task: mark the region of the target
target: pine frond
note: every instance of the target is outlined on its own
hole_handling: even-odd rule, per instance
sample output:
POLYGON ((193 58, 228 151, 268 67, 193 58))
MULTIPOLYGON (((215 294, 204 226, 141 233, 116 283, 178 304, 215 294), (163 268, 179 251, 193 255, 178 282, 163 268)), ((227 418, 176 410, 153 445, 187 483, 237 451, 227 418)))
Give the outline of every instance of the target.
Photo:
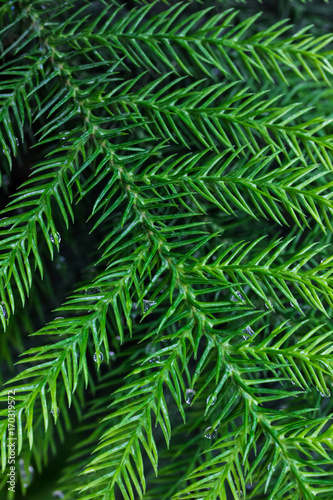
POLYGON ((230 149, 215 155, 208 150, 195 154, 190 153, 176 158, 172 156, 163 162, 154 163, 151 167, 146 169, 144 178, 140 175, 136 175, 133 179, 136 185, 145 180, 142 188, 147 192, 165 189, 165 197, 176 191, 176 185, 183 189, 178 198, 189 196, 196 200, 196 204, 205 214, 205 205, 212 203, 223 212, 234 215, 237 208, 254 218, 270 218, 280 224, 288 225, 289 214, 299 227, 305 225, 309 227, 308 216, 313 217, 320 227, 326 232, 325 226, 331 227, 329 216, 332 208, 329 191, 331 186, 322 182, 329 172, 320 170, 319 166, 314 165, 307 167, 297 166, 298 158, 274 167, 274 163, 280 152, 266 156, 268 147, 260 151, 249 161, 244 159, 240 156, 244 148, 240 148, 234 152, 230 149), (314 187, 314 178, 308 174, 317 171, 318 187, 314 187), (311 189, 305 189, 311 182, 311 189), (204 203, 199 203, 200 197, 204 203), (326 195, 320 196, 327 191, 326 195))
POLYGON ((0 319, 4 330, 0 342, 1 353, 0 432, 3 495, 10 467, 11 442, 15 432, 16 487, 34 497, 96 500, 239 499, 332 500, 332 404, 330 393, 333 378, 331 317, 333 308, 332 263, 332 122, 330 85, 333 72, 331 22, 325 6, 280 0, 272 6, 247 0, 235 6, 233 1, 98 0, 34 1, 21 0, 0 4, 0 47, 2 80, 0 84, 1 203, 0 238, 0 319), (33 480, 33 466, 43 475, 52 453, 60 480, 43 488, 33 480), (316 26, 308 27, 312 15, 316 26))
POLYGON ((165 75, 140 89, 132 97, 106 97, 106 101, 109 106, 124 106, 124 111, 132 110, 140 117, 152 120, 156 131, 147 125, 152 136, 158 134, 187 147, 194 144, 218 150, 218 144, 222 147, 231 148, 248 146, 252 154, 260 152, 262 141, 271 147, 272 153, 282 150, 287 159, 298 157, 306 164, 302 151, 303 147, 312 162, 321 161, 328 170, 332 168, 328 152, 333 148, 329 135, 316 134, 333 120, 313 119, 303 123, 294 122, 310 109, 300 109, 296 103, 281 108, 274 106, 278 98, 265 99, 266 91, 250 94, 245 87, 237 91, 237 83, 223 85, 217 84, 201 89, 203 82, 194 82, 191 86, 171 91, 180 80, 173 81, 159 88, 166 79, 165 75), (232 95, 228 98, 223 94, 228 94, 232 88, 232 95))
POLYGON ((332 308, 330 282, 331 269, 320 264, 312 268, 307 268, 310 261, 320 254, 324 247, 313 244, 302 249, 293 255, 288 261, 282 262, 279 257, 290 241, 274 240, 262 250, 257 251, 253 258, 249 255, 253 248, 258 247, 263 237, 249 244, 242 242, 231 245, 221 253, 217 253, 215 261, 211 264, 207 262, 213 254, 205 256, 200 264, 195 266, 196 270, 204 274, 221 280, 221 284, 231 283, 238 284, 242 282, 247 284, 254 293, 267 303, 270 295, 281 308, 285 307, 278 295, 281 294, 284 299, 290 302, 292 307, 300 310, 297 300, 292 289, 309 305, 327 315, 327 311, 322 301, 332 308))
MULTIPOLYGON (((118 20, 118 12, 122 12, 121 8, 111 11, 107 6, 97 19, 101 22, 105 16, 106 21, 99 30, 97 21, 84 33, 71 33, 70 43, 74 48, 79 50, 88 45, 102 46, 105 39, 109 42, 109 47, 112 58, 126 57, 137 66, 155 70, 160 66, 178 73, 195 74, 193 67, 211 77, 212 70, 221 72, 225 77, 245 80, 250 76, 259 81, 259 74, 273 82, 271 72, 288 84, 288 71, 292 71, 300 78, 322 79, 328 84, 328 78, 333 72, 331 51, 322 51, 333 40, 329 34, 316 39, 306 33, 308 27, 288 38, 281 38, 291 28, 283 20, 256 34, 251 34, 251 28, 258 21, 259 14, 238 23, 234 21, 238 11, 231 9, 215 14, 213 6, 194 13, 189 10, 190 2, 180 2, 152 17, 151 12, 158 1, 134 10, 128 15, 118 20), (237 65, 234 61, 235 52, 237 56, 237 65)), ((63 33, 53 43, 60 43, 63 33)))
MULTIPOLYGON (((331 427, 325 431, 321 432, 328 420, 323 418, 305 418, 301 411, 297 416, 282 412, 272 412, 253 411, 247 406, 248 418, 243 424, 225 431, 225 436, 217 441, 211 449, 215 456, 208 460, 194 471, 189 477, 192 484, 173 498, 198 498, 200 493, 206 499, 227 499, 225 484, 227 484, 235 498, 247 494, 250 489, 252 495, 264 495, 278 500, 284 498, 293 499, 299 490, 304 498, 311 499, 321 494, 328 494, 332 492, 333 485, 332 480, 322 467, 321 459, 331 462, 328 454, 332 449, 331 437, 332 433, 331 427), (250 465, 249 456, 251 449, 255 442, 261 442, 261 449, 254 462, 250 465), (306 470, 308 461, 302 457, 312 458, 312 470, 306 470), (280 435, 285 423, 288 427, 287 435, 280 435), (313 456, 318 456, 317 460, 313 460, 313 456), (318 475, 321 479, 318 486, 318 475)), ((224 425, 228 427, 227 421, 224 425)))

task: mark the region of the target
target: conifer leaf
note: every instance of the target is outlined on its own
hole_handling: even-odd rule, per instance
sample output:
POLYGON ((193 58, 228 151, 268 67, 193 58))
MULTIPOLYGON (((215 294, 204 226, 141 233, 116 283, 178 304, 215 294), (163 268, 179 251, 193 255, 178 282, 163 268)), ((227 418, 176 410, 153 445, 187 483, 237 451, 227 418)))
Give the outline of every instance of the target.
POLYGON ((0 4, 0 188, 1 192, 0 245, 0 383, 1 499, 8 485, 13 437, 15 441, 16 490, 24 496, 90 500, 129 500, 212 499, 331 500, 333 490, 331 385, 333 378, 331 317, 333 308, 332 203, 332 30, 329 6, 304 1, 265 3, 226 0, 164 1, 81 0, 11 1, 0 4), (52 453, 56 483, 43 482, 43 474, 52 453))

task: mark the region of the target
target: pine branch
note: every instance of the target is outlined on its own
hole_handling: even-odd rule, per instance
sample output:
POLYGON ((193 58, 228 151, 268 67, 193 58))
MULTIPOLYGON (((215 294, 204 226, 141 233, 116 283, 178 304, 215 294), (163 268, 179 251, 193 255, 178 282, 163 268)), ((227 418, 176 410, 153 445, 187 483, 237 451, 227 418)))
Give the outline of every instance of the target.
POLYGON ((1 394, 0 425, 2 470, 7 475, 7 445, 10 440, 7 403, 8 388, 16 392, 16 425, 22 494, 30 462, 42 470, 50 453, 84 414, 81 432, 70 452, 61 488, 68 499, 201 498, 214 500, 240 497, 303 500, 332 498, 332 407, 328 393, 333 374, 330 317, 333 304, 331 243, 332 123, 329 86, 332 73, 331 34, 311 35, 308 27, 294 28, 283 20, 269 24, 272 13, 259 17, 255 3, 242 12, 226 8, 226 2, 204 4, 197 0, 178 3, 108 0, 57 3, 25 0, 0 5, 1 61, 3 80, 1 84, 0 140, 3 151, 3 193, 12 196, 2 211, 0 247, 0 316, 4 329, 10 326, 1 341, 2 359, 6 360, 1 394), (56 282, 64 273, 54 273, 50 262, 60 250, 73 268, 60 292, 56 282), (6 367, 22 353, 23 371, 6 367), (36 269, 45 281, 34 289, 36 269), (50 308, 65 316, 52 319, 50 308), (27 161, 27 142, 34 144, 27 161), (41 325, 33 318, 41 311, 41 325))
POLYGON ((211 255, 205 256, 200 266, 194 268, 207 276, 221 279, 221 284, 232 283, 239 283, 239 279, 243 280, 259 296, 266 302, 270 301, 266 293, 269 293, 280 307, 285 307, 274 288, 280 292, 284 298, 291 302, 291 305, 301 312, 297 300, 287 283, 290 283, 300 296, 312 307, 319 310, 328 316, 327 312, 318 294, 322 295, 328 306, 332 306, 331 299, 330 278, 331 270, 322 265, 318 265, 311 269, 301 270, 324 249, 321 245, 316 247, 315 243, 300 250, 288 261, 281 263, 276 262, 284 248, 289 244, 288 240, 282 241, 272 241, 268 246, 244 263, 243 260, 247 258, 252 249, 258 245, 262 238, 248 245, 244 243, 237 243, 226 249, 218 256, 213 264, 206 264, 211 255), (276 266, 272 267, 275 262, 276 266))
MULTIPOLYGON (((189 154, 174 158, 166 159, 163 163, 153 164, 150 169, 146 169, 145 176, 135 175, 133 182, 146 191, 160 192, 165 187, 165 197, 175 190, 175 186, 180 186, 184 194, 179 193, 179 197, 191 196, 196 202, 197 207, 205 214, 205 204, 198 201, 202 198, 215 205, 223 212, 234 215, 236 211, 231 207, 238 208, 254 218, 271 218, 280 224, 289 225, 286 219, 287 214, 291 215, 295 223, 302 228, 303 224, 310 227, 307 218, 307 214, 312 216, 321 228, 326 231, 325 226, 330 227, 330 221, 325 211, 331 214, 331 207, 330 194, 320 195, 330 188, 330 184, 320 184, 314 188, 314 178, 308 174, 316 172, 317 166, 301 167, 294 166, 298 159, 287 162, 280 167, 273 168, 272 164, 279 153, 273 155, 265 156, 267 149, 263 149, 249 161, 238 158, 243 148, 233 152, 227 150, 220 154, 216 155, 209 154, 209 150, 194 155, 189 154), (229 168, 236 161, 237 166, 229 173, 229 168), (311 183, 311 190, 304 189, 311 183), (140 184, 143 180, 145 184, 141 187, 140 184), (252 202, 253 208, 248 206, 252 202)), ((318 168, 317 179, 321 181, 327 175, 327 171, 321 172, 318 168)))
POLYGON ((237 92, 231 98, 223 100, 223 104, 219 104, 223 95, 233 87, 236 88, 234 83, 226 85, 217 84, 197 91, 202 82, 196 82, 184 89, 171 90, 180 80, 164 85, 157 93, 156 90, 167 77, 163 76, 134 94, 130 98, 107 96, 106 101, 109 106, 120 106, 127 112, 132 109, 139 117, 152 119, 157 132, 148 126, 152 136, 159 134, 173 141, 183 143, 187 148, 192 144, 201 144, 207 148, 217 148, 217 144, 230 148, 248 146, 252 154, 261 150, 260 141, 266 142, 274 153, 282 149, 288 160, 295 156, 299 158, 306 164, 301 148, 303 147, 313 163, 322 162, 328 170, 332 168, 328 152, 333 148, 330 136, 314 135, 332 121, 323 122, 321 118, 294 125, 294 120, 310 110, 307 109, 297 110, 298 105, 294 104, 280 108, 272 107, 278 97, 264 100, 265 92, 253 94, 247 93, 244 88, 237 92), (288 143, 288 148, 284 147, 288 143))
MULTIPOLYGON (((96 358, 99 364, 102 360, 100 345, 104 346, 107 362, 109 358, 109 348, 106 330, 106 317, 109 303, 112 304, 115 313, 119 315, 118 300, 125 311, 129 328, 131 324, 129 313, 131 306, 128 302, 128 282, 143 257, 140 253, 133 258, 130 267, 128 258, 113 271, 108 271, 107 280, 120 276, 112 289, 101 293, 97 282, 92 290, 96 300, 95 304, 91 305, 92 295, 88 288, 88 295, 76 295, 57 311, 66 313, 68 317, 55 320, 38 331, 36 335, 56 335, 64 338, 55 343, 30 349, 25 352, 26 356, 21 362, 35 362, 34 366, 26 369, 10 381, 11 387, 17 395, 18 402, 16 406, 17 411, 26 414, 29 441, 31 447, 33 442, 33 432, 32 421, 34 405, 37 397, 41 397, 45 430, 48 426, 49 414, 46 394, 52 399, 51 409, 56 420, 59 406, 57 400, 56 389, 57 379, 61 376, 65 387, 69 406, 71 405, 72 394, 76 389, 82 372, 87 386, 88 380, 87 351, 88 339, 92 334, 96 358), (28 385, 19 383, 27 378, 32 379, 28 385)), ((5 432, 8 425, 8 419, 2 420, 0 433, 2 440, 6 440, 5 432)), ((7 398, 8 388, 0 394, 3 401, 7 398)), ((122 325, 116 316, 118 329, 122 325)), ((1 414, 5 417, 7 411, 3 410, 1 414)), ((19 431, 22 439, 22 427, 19 431)), ((4 464, 6 455, 2 455, 4 464)))
POLYGON ((31 124, 32 119, 31 105, 28 100, 28 96, 35 96, 34 87, 39 85, 40 78, 45 76, 41 70, 44 64, 39 60, 29 65, 22 63, 19 67, 16 62, 14 67, 7 67, 2 73, 3 80, 0 86, 1 95, 0 96, 1 109, 0 114, 0 120, 4 127, 6 134, 0 134, 0 142, 4 153, 11 168, 12 165, 12 155, 17 156, 19 140, 16 136, 14 125, 16 126, 20 137, 20 141, 24 142, 24 134, 23 132, 26 114, 31 124))
MULTIPOLYGON (((113 60, 125 55, 136 66, 156 70, 158 63, 167 69, 179 73, 194 74, 193 65, 210 77, 213 70, 219 70, 225 77, 245 80, 249 75, 259 81, 258 71, 262 72, 262 76, 273 82, 272 72, 284 82, 288 84, 287 70, 291 70, 300 78, 322 79, 329 85, 328 75, 333 73, 331 51, 321 52, 332 40, 332 36, 326 36, 316 39, 306 33, 308 28, 301 30, 289 38, 280 39, 290 27, 285 20, 276 23, 267 29, 254 34, 252 28, 260 15, 260 13, 237 24, 232 24, 238 12, 232 9, 213 15, 213 6, 186 16, 190 2, 178 3, 154 16, 149 18, 151 9, 159 2, 153 2, 132 12, 124 18, 117 20, 119 9, 112 12, 108 7, 84 33, 71 33, 70 43, 79 50, 90 44, 101 48, 107 39, 113 60), (106 21, 102 28, 97 29, 98 23, 105 17, 106 21), (235 51, 237 55, 237 65, 234 61, 235 51)), ((65 34, 60 34, 52 42, 59 45, 65 34)))

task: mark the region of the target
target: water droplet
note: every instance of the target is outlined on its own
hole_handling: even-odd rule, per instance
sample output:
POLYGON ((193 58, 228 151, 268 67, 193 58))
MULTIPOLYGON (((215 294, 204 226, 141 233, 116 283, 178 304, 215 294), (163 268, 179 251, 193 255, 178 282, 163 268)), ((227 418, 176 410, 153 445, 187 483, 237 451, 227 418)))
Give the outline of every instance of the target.
POLYGON ((64 317, 60 316, 53 319, 56 320, 64 319, 64 317))
POLYGON ((90 287, 92 288, 88 288, 85 292, 86 295, 92 295, 96 294, 100 292, 100 288, 98 287, 90 287))
POLYGON ((219 72, 218 68, 213 68, 211 72, 215 77, 219 72))
POLYGON ((154 301, 143 300, 143 304, 144 312, 148 311, 152 306, 156 304, 156 302, 154 301))
POLYGON ((240 291, 235 291, 235 295, 232 295, 231 297, 231 301, 236 302, 240 301, 243 302, 244 302, 244 297, 242 295, 240 291))
POLYGON ((321 259, 320 264, 324 262, 325 259, 321 259))
POLYGON ((1 312, 4 318, 7 319, 8 319, 8 315, 6 306, 4 302, 1 302, 0 305, 1 312))
POLYGON ((149 360, 149 363, 161 363, 160 358, 160 356, 156 356, 152 358, 149 360))
POLYGON ((109 351, 109 355, 110 357, 115 358, 116 354, 114 351, 109 351))
POLYGON ((207 405, 213 405, 215 404, 217 400, 216 396, 210 395, 209 397, 208 395, 207 402, 206 400, 207 405))
POLYGON ((30 482, 33 480, 34 476, 34 467, 30 465, 28 468, 30 473, 30 482))
POLYGON ((192 402, 195 396, 195 391, 192 389, 187 389, 185 395, 185 399, 186 403, 190 405, 192 402))
POLYGON ((52 232, 50 235, 50 238, 51 242, 55 244, 59 244, 61 241, 61 237, 59 233, 57 232, 55 236, 52 232))
POLYGON ((208 439, 215 439, 217 436, 217 429, 212 429, 212 427, 210 426, 208 427, 207 427, 204 433, 204 437, 208 439))
POLYGON ((28 481, 27 483, 28 477, 25 468, 24 464, 24 460, 22 459, 19 460, 20 473, 22 480, 23 481, 24 481, 23 485, 26 489, 28 486, 28 481))
POLYGON ((64 495, 62 491, 60 490, 55 490, 52 494, 53 497, 56 498, 64 498, 64 495))
POLYGON ((250 335, 250 336, 254 334, 254 332, 250 326, 248 325, 244 331, 245 332, 250 335))
MULTIPOLYGON (((59 415, 60 413, 60 409, 58 408, 56 408, 56 415, 59 415)), ((52 416, 53 415, 55 415, 55 411, 53 408, 51 411, 52 416)))
POLYGON ((17 145, 18 147, 19 145, 19 140, 16 136, 15 139, 15 141, 17 145))
POLYGON ((93 358, 96 363, 101 363, 103 360, 104 356, 102 352, 98 353, 95 352, 93 358))

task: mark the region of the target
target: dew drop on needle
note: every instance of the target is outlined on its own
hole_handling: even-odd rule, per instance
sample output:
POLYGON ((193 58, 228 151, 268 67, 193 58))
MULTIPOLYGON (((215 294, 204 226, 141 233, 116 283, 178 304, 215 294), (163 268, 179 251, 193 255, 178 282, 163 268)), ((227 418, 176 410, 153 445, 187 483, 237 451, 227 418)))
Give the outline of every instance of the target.
POLYGON ((208 406, 209 405, 213 405, 215 404, 217 400, 216 396, 210 395, 209 395, 206 402, 208 406))
POLYGON ((54 490, 52 494, 53 498, 64 498, 64 495, 62 491, 60 490, 54 490))
POLYGON ((103 361, 104 357, 103 353, 96 353, 95 351, 93 358, 96 363, 101 363, 103 361))
POLYGON ((207 427, 204 433, 204 437, 208 439, 215 439, 217 436, 217 429, 212 429, 212 427, 210 426, 208 427, 207 427))
POLYGON ((24 464, 24 460, 22 459, 19 460, 20 473, 21 477, 24 482, 23 483, 24 488, 27 488, 29 484, 28 481, 28 477, 25 468, 24 464))
POLYGON ((152 306, 156 304, 156 302, 155 301, 143 300, 143 304, 144 312, 148 311, 152 306))
POLYGON ((231 301, 236 302, 240 301, 243 302, 244 302, 244 297, 242 295, 240 291, 235 291, 235 295, 232 295, 231 297, 231 301))
POLYGON ((4 302, 1 302, 0 305, 1 312, 4 318, 7 319, 8 319, 8 315, 6 306, 4 302))
POLYGON ((248 335, 243 335, 244 339, 248 339, 250 335, 251 337, 254 333, 253 329, 248 325, 245 329, 244 332, 244 333, 248 335))
POLYGON ((149 363, 156 363, 154 364, 159 363, 157 364, 161 363, 160 356, 156 356, 154 357, 150 359, 149 358, 149 363))
POLYGON ((35 473, 34 468, 33 466, 29 466, 28 470, 29 469, 31 481, 32 481, 34 477, 34 471, 35 473))
POLYGON ((185 395, 185 399, 186 403, 190 405, 192 402, 195 396, 195 391, 192 389, 187 389, 185 395))
POLYGON ((85 294, 88 295, 92 295, 96 294, 100 292, 100 288, 98 287, 91 287, 87 289, 86 288, 85 294))
POLYGON ((50 235, 50 239, 52 243, 56 244, 61 242, 61 237, 59 233, 57 231, 56 236, 52 233, 50 235))

